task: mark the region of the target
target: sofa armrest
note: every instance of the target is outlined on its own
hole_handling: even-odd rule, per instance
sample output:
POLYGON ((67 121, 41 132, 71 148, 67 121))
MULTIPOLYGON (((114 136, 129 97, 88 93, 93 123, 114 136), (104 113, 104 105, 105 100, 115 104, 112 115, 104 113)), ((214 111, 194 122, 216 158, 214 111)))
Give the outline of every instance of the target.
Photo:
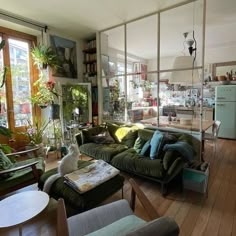
POLYGON ((167 171, 167 175, 170 176, 175 176, 182 170, 184 163, 181 157, 178 157, 172 164, 167 171))
POLYGON ((179 235, 179 227, 176 222, 172 219, 168 217, 161 217, 157 219, 150 222, 149 222, 143 226, 125 235, 128 236, 145 236, 149 235, 150 236, 154 235, 163 236, 167 236, 171 235, 172 236, 179 235))

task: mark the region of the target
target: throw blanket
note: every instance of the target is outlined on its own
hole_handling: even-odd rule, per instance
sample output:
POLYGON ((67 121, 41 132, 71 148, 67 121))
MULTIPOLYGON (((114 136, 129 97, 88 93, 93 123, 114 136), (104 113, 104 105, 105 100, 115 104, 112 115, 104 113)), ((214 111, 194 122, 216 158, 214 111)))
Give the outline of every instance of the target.
POLYGON ((117 175, 120 171, 102 160, 97 160, 92 164, 88 166, 65 175, 65 182, 72 187, 77 191, 80 193, 84 193, 94 188, 112 178, 117 175))

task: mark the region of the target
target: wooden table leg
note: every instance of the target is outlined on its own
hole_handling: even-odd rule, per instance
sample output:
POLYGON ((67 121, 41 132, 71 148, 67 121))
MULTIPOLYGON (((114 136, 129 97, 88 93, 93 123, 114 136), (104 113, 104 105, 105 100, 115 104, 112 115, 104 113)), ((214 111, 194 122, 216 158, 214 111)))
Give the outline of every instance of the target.
POLYGON ((22 224, 20 224, 19 227, 19 236, 22 236, 22 224))

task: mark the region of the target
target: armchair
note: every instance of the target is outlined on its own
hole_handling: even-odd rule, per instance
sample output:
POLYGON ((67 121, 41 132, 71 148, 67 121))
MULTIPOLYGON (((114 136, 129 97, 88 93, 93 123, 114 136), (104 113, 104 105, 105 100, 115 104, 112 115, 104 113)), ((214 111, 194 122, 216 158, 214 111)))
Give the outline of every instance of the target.
MULTIPOLYGON (((36 155, 36 151, 40 148, 34 148, 34 149, 18 152, 5 155, 4 158, 9 159, 7 160, 11 163, 10 167, 6 169, 0 170, 0 196, 2 196, 11 192, 32 184, 38 182, 40 176, 44 171, 45 167, 43 158, 38 157, 34 158, 27 159, 22 161, 11 161, 18 158, 20 157, 18 156, 24 156, 30 153, 34 153, 34 155, 36 155)), ((3 157, 0 157, 1 158, 3 159, 3 157)), ((5 154, 0 154, 3 155, 5 154)))
POLYGON ((175 221, 168 217, 160 217, 152 205, 133 179, 129 179, 132 187, 131 196, 131 208, 126 200, 123 199, 109 204, 92 209, 88 211, 71 217, 66 220, 66 213, 63 199, 59 199, 58 203, 57 222, 57 236, 77 236, 88 235, 92 236, 111 235, 143 236, 155 236, 153 235, 166 236, 170 235, 174 236, 179 234, 179 228, 175 221), (141 219, 135 216, 133 211, 135 204, 136 194, 146 211, 152 221, 148 223, 141 219))

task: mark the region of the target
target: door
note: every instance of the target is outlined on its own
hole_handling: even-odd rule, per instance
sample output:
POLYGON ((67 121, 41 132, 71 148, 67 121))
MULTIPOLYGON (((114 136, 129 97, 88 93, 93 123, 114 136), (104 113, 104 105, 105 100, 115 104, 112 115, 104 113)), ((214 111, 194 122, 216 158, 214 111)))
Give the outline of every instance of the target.
POLYGON ((7 127, 13 132, 13 138, 14 142, 10 143, 13 148, 18 149, 24 146, 28 141, 26 137, 20 133, 26 131, 28 122, 33 123, 33 117, 40 114, 31 106, 32 85, 36 76, 30 53, 30 49, 35 38, 33 37, 0 27, 1 36, 0 41, 5 40, 5 46, 1 53, 0 60, 1 72, 4 66, 7 67, 7 75, 5 84, 0 89, 0 125, 7 127))

